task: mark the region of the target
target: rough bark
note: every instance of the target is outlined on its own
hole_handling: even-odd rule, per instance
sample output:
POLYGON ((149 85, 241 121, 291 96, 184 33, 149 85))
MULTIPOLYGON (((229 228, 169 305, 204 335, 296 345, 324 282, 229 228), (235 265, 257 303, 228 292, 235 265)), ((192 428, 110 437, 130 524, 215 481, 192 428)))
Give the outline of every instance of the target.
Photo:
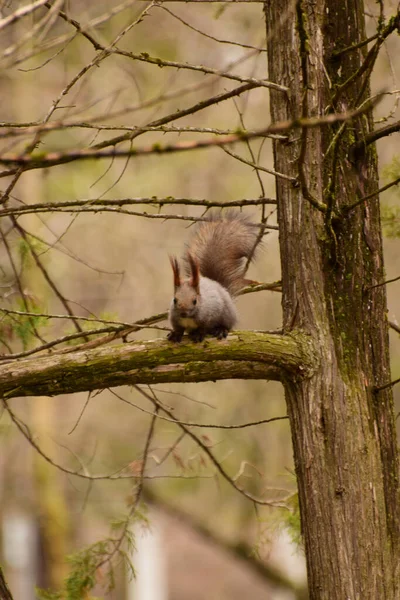
MULTIPOLYGON (((397 600, 400 596, 399 565, 399 509, 398 462, 391 391, 374 392, 375 388, 390 381, 385 287, 370 288, 384 280, 379 204, 377 197, 346 213, 344 209, 361 197, 376 191, 378 182, 376 152, 371 145, 352 157, 348 149, 372 129, 371 114, 355 118, 351 123, 294 133, 289 143, 274 142, 275 170, 297 178, 298 185, 294 186, 282 179, 277 180, 278 212, 283 285, 283 306, 285 327, 301 329, 312 337, 320 355, 320 369, 307 381, 286 381, 285 388, 292 433, 311 599, 325 600, 397 600)), ((361 67, 366 56, 366 47, 347 53, 335 61, 332 52, 365 39, 363 2, 359 0, 305 0, 294 5, 288 0, 272 0, 265 4, 268 40, 269 77, 275 82, 290 87, 290 96, 283 101, 282 94, 271 92, 272 122, 304 116, 322 116, 328 112, 353 110, 369 96, 368 69, 344 88, 339 87, 361 67)))
POLYGON ((235 378, 283 380, 308 377, 319 364, 309 337, 301 334, 278 335, 250 332, 236 332, 223 342, 208 338, 201 345, 185 341, 179 344, 172 344, 164 339, 146 342, 121 344, 82 351, 44 356, 9 362, 0 367, 0 395, 7 398, 22 396, 53 395, 87 391, 113 386, 150 383, 179 382, 195 382, 235 378))

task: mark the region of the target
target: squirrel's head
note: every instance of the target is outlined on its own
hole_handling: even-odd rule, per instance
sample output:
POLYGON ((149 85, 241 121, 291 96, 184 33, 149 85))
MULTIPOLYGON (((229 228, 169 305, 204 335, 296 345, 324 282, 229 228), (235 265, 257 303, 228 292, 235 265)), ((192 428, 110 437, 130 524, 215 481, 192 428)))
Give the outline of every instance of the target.
POLYGON ((183 319, 189 319, 194 317, 198 310, 198 304, 200 300, 200 279, 199 266, 196 260, 188 253, 188 261, 190 266, 191 276, 187 279, 181 280, 179 264, 175 257, 170 257, 170 260, 174 277, 174 297, 172 302, 173 310, 183 319))

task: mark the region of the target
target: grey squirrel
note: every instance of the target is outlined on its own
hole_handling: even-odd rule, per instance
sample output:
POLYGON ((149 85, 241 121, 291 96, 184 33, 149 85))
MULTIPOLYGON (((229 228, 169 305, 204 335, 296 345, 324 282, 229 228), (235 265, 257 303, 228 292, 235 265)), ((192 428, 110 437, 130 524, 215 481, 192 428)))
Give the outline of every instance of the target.
POLYGON ((174 294, 169 313, 172 330, 168 336, 170 341, 181 342, 185 329, 193 341, 202 341, 207 333, 220 339, 225 338, 237 321, 237 313, 233 298, 245 284, 244 273, 244 258, 252 260, 258 236, 258 231, 241 212, 228 211, 222 216, 214 213, 206 220, 197 225, 193 236, 187 245, 183 259, 187 278, 182 279, 179 264, 175 257, 170 257, 174 278, 174 294))

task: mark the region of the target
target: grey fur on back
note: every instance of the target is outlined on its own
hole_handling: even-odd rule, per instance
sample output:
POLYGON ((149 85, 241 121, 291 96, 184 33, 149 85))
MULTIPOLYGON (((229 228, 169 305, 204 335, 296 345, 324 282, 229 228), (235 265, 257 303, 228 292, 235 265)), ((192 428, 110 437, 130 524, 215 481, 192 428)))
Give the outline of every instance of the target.
POLYGON ((232 210, 221 213, 211 213, 208 220, 198 224, 192 238, 187 245, 185 257, 185 267, 188 274, 191 274, 188 265, 187 253, 189 253, 198 261, 201 275, 207 278, 218 282, 233 295, 237 294, 244 284, 243 280, 245 263, 244 259, 253 258, 258 232, 257 228, 250 224, 249 219, 241 213, 232 210))
POLYGON ((211 329, 216 326, 219 325, 229 330, 233 328, 237 321, 237 314, 235 305, 228 291, 217 282, 206 277, 200 277, 200 304, 199 308, 200 322, 199 324, 206 329, 211 329))

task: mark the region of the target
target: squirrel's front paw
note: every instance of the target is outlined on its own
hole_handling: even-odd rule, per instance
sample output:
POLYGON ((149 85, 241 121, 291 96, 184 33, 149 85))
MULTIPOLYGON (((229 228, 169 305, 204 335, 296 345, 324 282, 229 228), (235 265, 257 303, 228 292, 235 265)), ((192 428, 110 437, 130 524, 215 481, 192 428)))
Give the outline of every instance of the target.
POLYGON ((202 342, 205 336, 205 331, 202 329, 199 328, 191 331, 190 330, 189 336, 191 340, 195 342, 202 342))
POLYGON ((229 332, 229 331, 226 327, 220 326, 216 326, 212 332, 212 334, 213 336, 220 340, 226 338, 229 332))
POLYGON ((181 342, 183 335, 184 331, 183 330, 181 331, 173 330, 167 335, 167 339, 170 341, 178 343, 181 342))

